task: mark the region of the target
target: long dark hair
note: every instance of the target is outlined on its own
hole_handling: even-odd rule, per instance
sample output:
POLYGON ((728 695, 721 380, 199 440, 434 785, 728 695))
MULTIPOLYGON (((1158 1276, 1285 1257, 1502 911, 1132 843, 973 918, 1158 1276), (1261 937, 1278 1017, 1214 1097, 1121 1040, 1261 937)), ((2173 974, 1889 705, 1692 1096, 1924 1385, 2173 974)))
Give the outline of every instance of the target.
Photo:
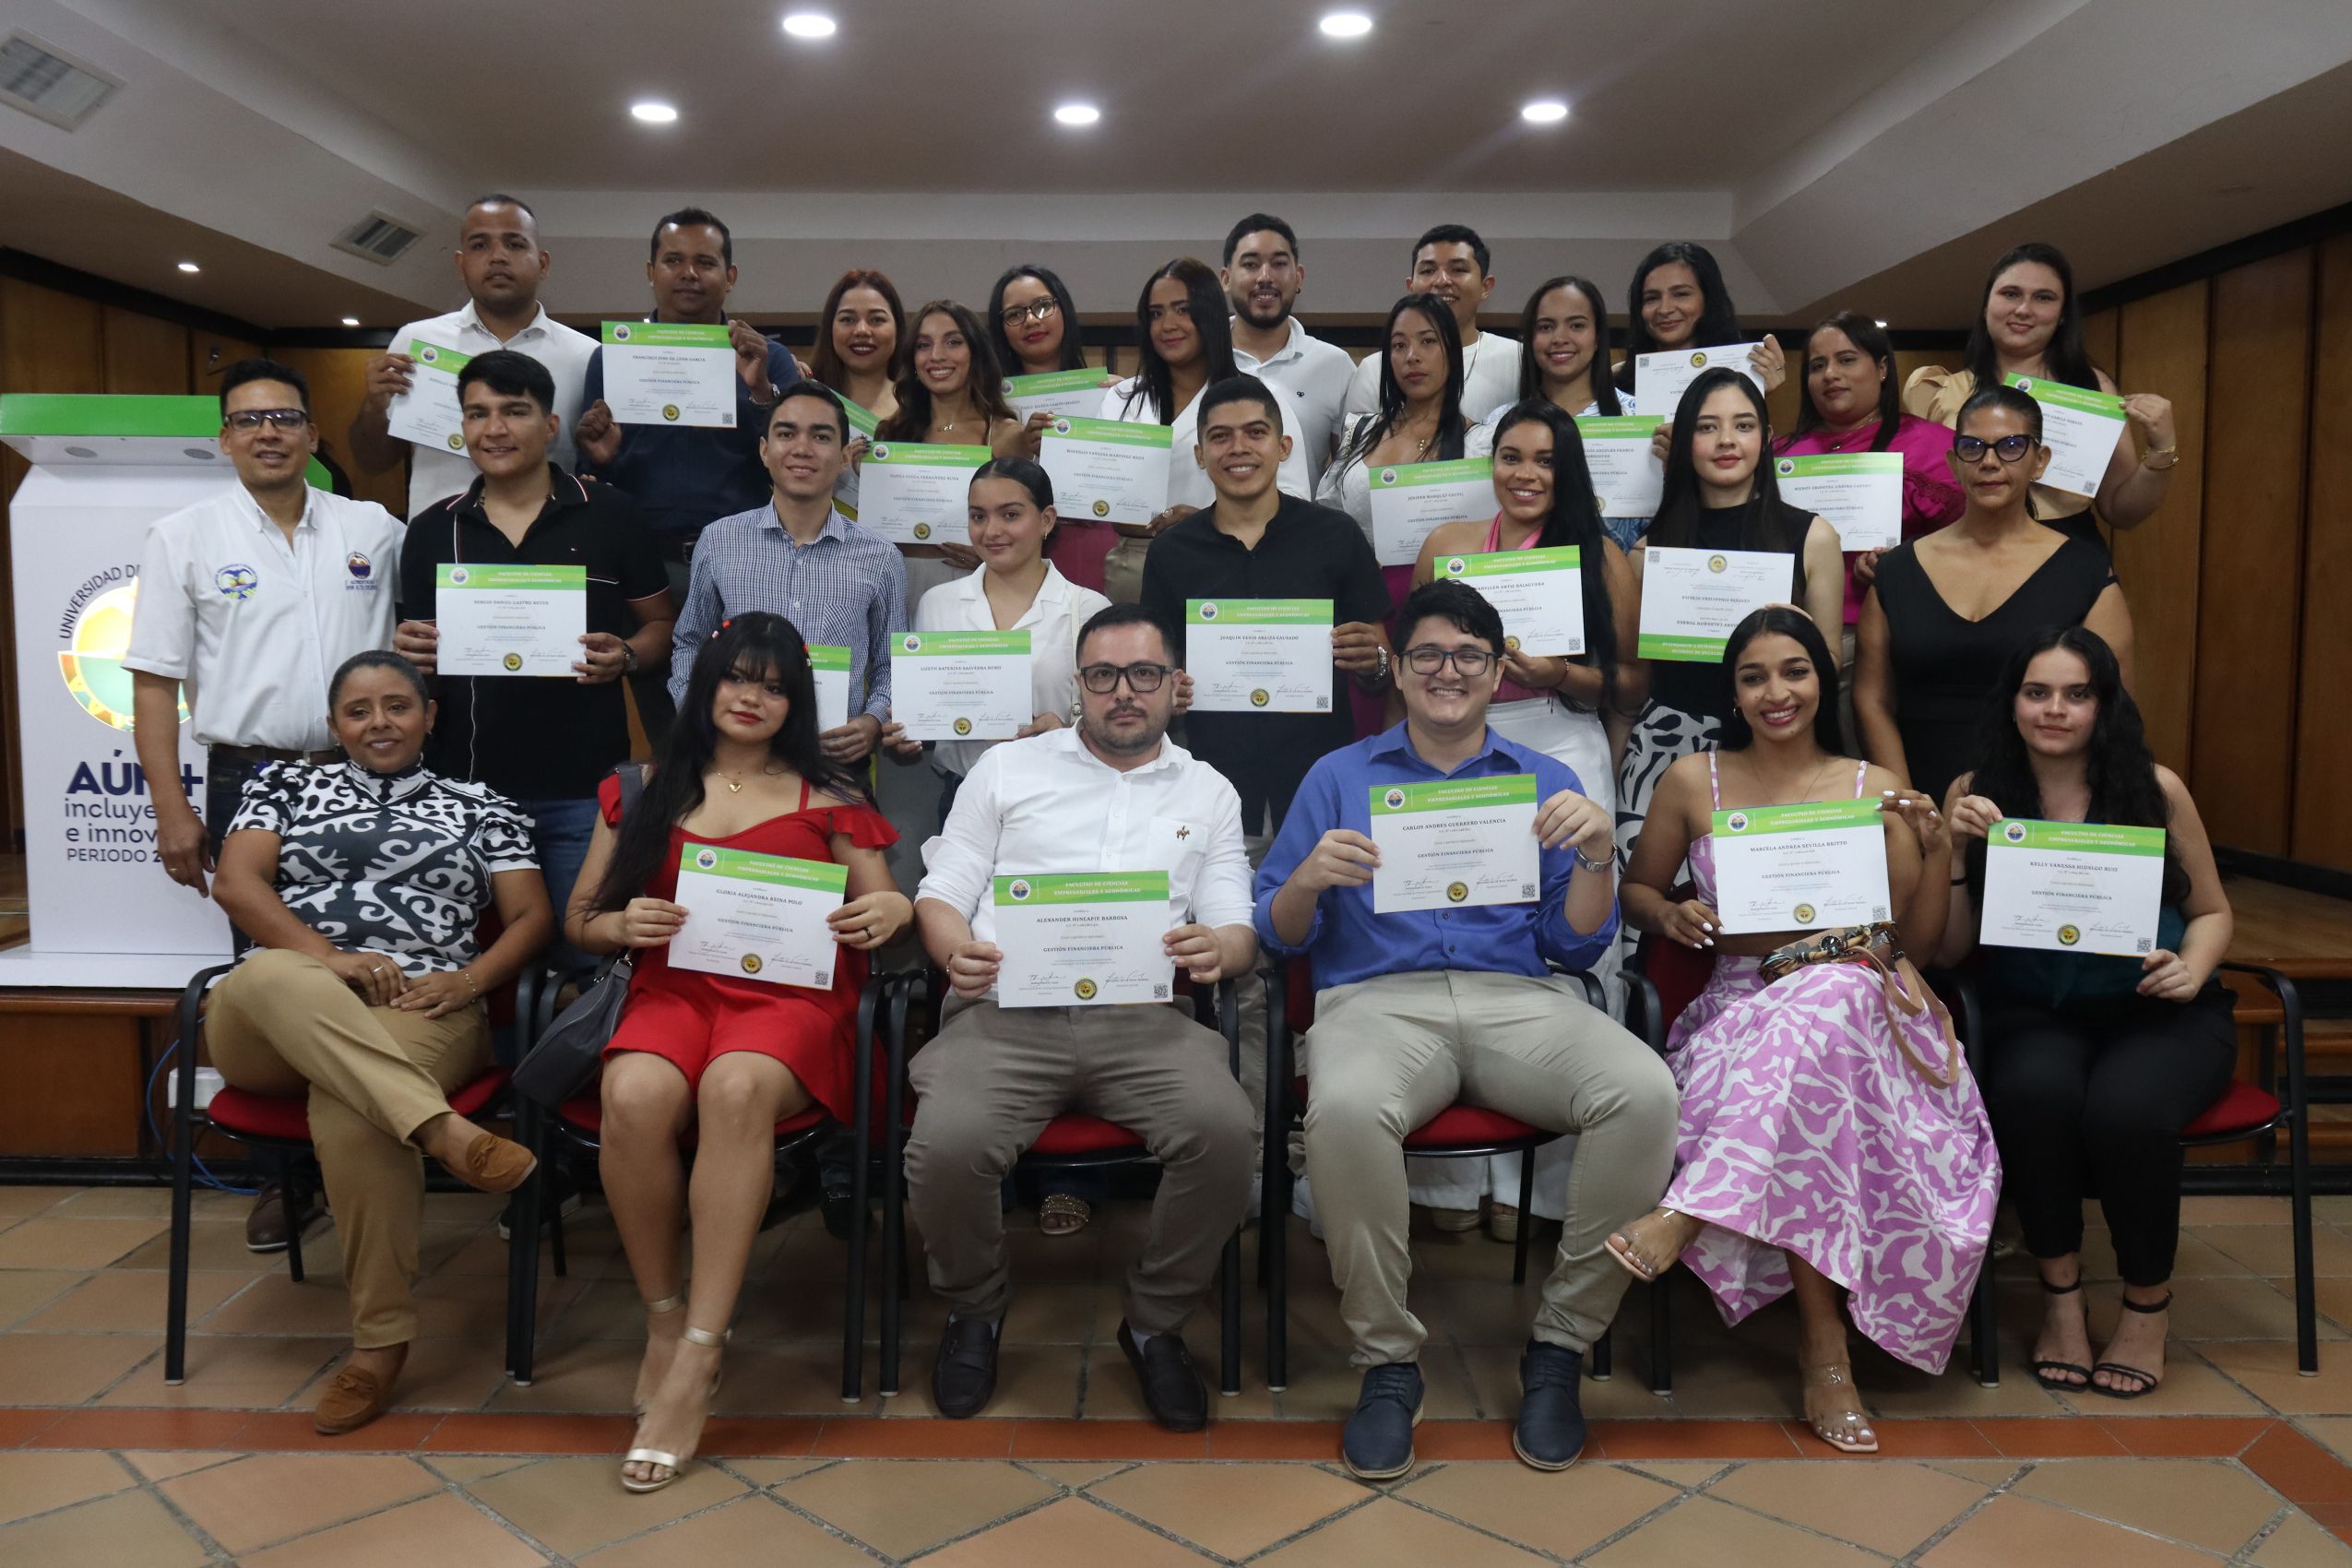
POLYGON ((727 619, 698 652, 662 754, 644 790, 621 824, 612 858, 594 897, 594 911, 615 910, 639 896, 672 854, 671 832, 704 801, 704 776, 714 755, 717 733, 711 714, 719 683, 733 671, 755 675, 772 671, 784 688, 789 706, 785 721, 769 742, 769 755, 805 779, 811 793, 826 792, 849 802, 868 799, 858 778, 826 759, 820 745, 814 680, 806 645, 792 623, 768 612, 750 612, 727 619))
POLYGON ((853 268, 844 273, 827 293, 818 318, 816 340, 810 359, 810 378, 846 397, 844 366, 834 342, 834 317, 845 294, 857 288, 871 289, 882 296, 894 320, 894 348, 890 362, 883 368, 885 378, 895 375, 898 355, 905 348, 907 320, 901 298, 890 280, 878 270, 853 268))
POLYGON ((1587 648, 1581 659, 1600 671, 1604 684, 1604 707, 1614 705, 1618 674, 1615 624, 1602 548, 1608 537, 1602 525, 1579 432, 1573 416, 1540 395, 1521 400, 1501 415, 1494 431, 1496 449, 1514 428, 1530 422, 1543 424, 1552 434, 1551 469, 1553 487, 1551 509, 1537 541, 1537 548, 1577 548, 1583 564, 1580 572, 1587 648))
POLYGON ((1616 416, 1623 411, 1610 372, 1610 336, 1607 306, 1598 286, 1585 278, 1562 274, 1541 282, 1528 297, 1521 316, 1520 339, 1523 345, 1518 398, 1521 401, 1544 398, 1543 374, 1533 347, 1541 302, 1548 293, 1563 288, 1581 294, 1593 318, 1597 343, 1586 374, 1591 398, 1600 415, 1616 416))
POLYGON ((2059 278, 2062 295, 2061 309, 2056 329, 2043 354, 2045 375, 2069 385, 2097 391, 2099 379, 2084 345, 2080 312, 2070 263, 2061 252, 2048 244, 2025 243, 2002 255, 1988 276, 1965 350, 1964 365, 1980 388, 2000 385, 1998 356, 1985 321, 1990 296, 2002 273, 2020 264, 2036 264, 2050 268, 2059 278))
POLYGON ((1701 314, 1688 344, 1698 349, 1739 342, 1740 334, 1736 309, 1724 282, 1718 264, 1705 247, 1687 242, 1669 242, 1657 246, 1636 266, 1629 290, 1627 353, 1618 380, 1621 390, 1633 390, 1633 357, 1657 350, 1658 346, 1644 320, 1641 297, 1648 276, 1660 267, 1681 263, 1692 268, 1701 292, 1701 314))
MULTIPOLYGON (((2063 650, 2080 657, 2088 671, 2097 711, 2085 750, 2090 823, 2115 826, 2168 827, 2172 811, 2159 780, 2139 708, 2124 685, 2114 652, 2101 636, 2083 625, 2050 626, 2025 639, 2012 653, 1984 712, 1969 793, 1987 797, 2008 816, 2037 819, 2044 815, 2039 787, 2014 716, 2015 699, 2033 660, 2046 651, 2063 650)), ((2161 897, 2167 904, 2179 903, 2188 893, 2188 878, 2168 837, 2161 897)), ((1986 845, 1978 839, 1967 846, 1967 872, 1973 886, 1981 893, 1986 845)))
POLYGON ((1788 552, 1797 558, 1796 595, 1803 595, 1803 535, 1793 528, 1780 501, 1771 458, 1770 422, 1764 398, 1747 374, 1720 365, 1702 372, 1686 390, 1673 417, 1671 441, 1665 462, 1660 502, 1645 541, 1665 548, 1695 548, 1699 526, 1706 515, 1694 457, 1695 423, 1707 399, 1727 386, 1739 388, 1750 402, 1762 427, 1762 444, 1751 497, 1740 509, 1736 550, 1788 552))
POLYGON ((1839 719, 1840 681, 1838 662, 1823 633, 1810 615, 1792 608, 1774 604, 1752 612, 1736 626, 1728 640, 1720 669, 1718 751, 1742 751, 1753 742, 1753 731, 1737 704, 1737 668, 1747 647, 1763 636, 1782 635, 1798 641, 1813 665, 1820 695, 1812 727, 1815 742, 1832 757, 1844 755, 1845 745, 1839 719))
POLYGON ((1430 293, 1406 293, 1391 306, 1379 342, 1378 412, 1360 422, 1336 463, 1364 457, 1401 421, 1408 398, 1396 376, 1389 345, 1398 319, 1408 311, 1420 313, 1435 329, 1446 355, 1446 377, 1441 398, 1435 454, 1429 460, 1452 460, 1463 457, 1467 434, 1461 410, 1464 374, 1459 328, 1449 308, 1430 293))
POLYGON ((1066 284, 1051 270, 1027 263, 1007 269, 994 283, 987 308, 987 324, 991 343, 1004 375, 1024 374, 1025 367, 1004 328, 1002 317, 1005 291, 1012 282, 1023 277, 1035 278, 1055 300, 1063 327, 1057 369, 1067 371, 1082 368, 1086 365, 1075 303, 1066 284))
POLYGON ((1195 258, 1185 256, 1173 259, 1146 279, 1136 303, 1139 368, 1125 405, 1145 400, 1153 410, 1157 423, 1171 423, 1177 415, 1172 371, 1152 340, 1150 313, 1152 290, 1163 279, 1177 280, 1185 287, 1191 321, 1199 337, 1206 376, 1202 388, 1239 374, 1232 351, 1229 303, 1213 269, 1195 258))
MULTIPOLYGON (((895 393, 897 406, 891 418, 880 423, 876 439, 922 443, 933 421, 931 391, 915 370, 913 338, 920 333, 923 321, 934 315, 947 315, 966 338, 969 354, 967 392, 988 422, 1016 418, 1002 391, 1002 376, 989 338, 969 308, 947 299, 928 302, 907 317, 896 362, 895 393)), ((985 431, 972 445, 987 445, 985 431)))
POLYGON ((1846 336, 1855 347, 1876 362, 1883 374, 1877 410, 1878 422, 1870 451, 1887 451, 1901 419, 1900 388, 1891 340, 1874 319, 1852 311, 1840 311, 1822 320, 1809 332, 1804 356, 1805 368, 1800 378, 1800 406, 1793 431, 1781 445, 1825 426, 1826 422, 1814 402, 1810 385, 1811 340, 1825 330, 1835 330, 1846 336))

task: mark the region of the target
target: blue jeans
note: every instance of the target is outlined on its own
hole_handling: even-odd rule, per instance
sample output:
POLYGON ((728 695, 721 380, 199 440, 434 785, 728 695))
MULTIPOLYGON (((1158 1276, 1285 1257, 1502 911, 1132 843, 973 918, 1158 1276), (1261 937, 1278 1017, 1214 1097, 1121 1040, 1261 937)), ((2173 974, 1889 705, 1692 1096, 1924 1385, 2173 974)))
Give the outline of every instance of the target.
MULTIPOLYGON (((564 912, 586 859, 599 813, 598 802, 592 798, 522 801, 517 802, 532 822, 532 837, 560 932, 564 912)), ((588 964, 589 958, 558 936, 546 956, 567 970, 588 964)))
POLYGON ((1630 553, 1647 531, 1652 519, 1648 517, 1609 517, 1601 519, 1603 527, 1610 538, 1630 553))

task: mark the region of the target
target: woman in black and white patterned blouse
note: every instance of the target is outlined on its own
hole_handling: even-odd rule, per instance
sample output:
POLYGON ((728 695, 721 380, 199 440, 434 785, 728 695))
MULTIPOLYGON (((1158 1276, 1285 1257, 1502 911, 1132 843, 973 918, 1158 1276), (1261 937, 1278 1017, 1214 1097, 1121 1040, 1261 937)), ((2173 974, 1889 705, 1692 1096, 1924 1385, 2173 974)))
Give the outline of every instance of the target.
POLYGON ((398 655, 374 650, 347 659, 328 687, 332 726, 350 760, 337 765, 269 764, 249 783, 220 852, 214 896, 255 947, 209 994, 207 1034, 213 1062, 234 1087, 280 1097, 307 1092, 309 1126, 339 1229, 352 1305, 355 1349, 319 1400, 315 1420, 320 1432, 347 1432, 382 1413, 418 1324, 410 1285, 417 1268, 422 1150, 474 1188, 507 1193, 531 1173, 530 1154, 452 1111, 445 1096, 486 1069, 492 1052, 483 997, 507 981, 550 941, 554 922, 527 825, 516 805, 483 786, 439 778, 418 762, 434 716, 421 672, 398 655), (504 930, 484 952, 475 930, 493 906, 504 930))

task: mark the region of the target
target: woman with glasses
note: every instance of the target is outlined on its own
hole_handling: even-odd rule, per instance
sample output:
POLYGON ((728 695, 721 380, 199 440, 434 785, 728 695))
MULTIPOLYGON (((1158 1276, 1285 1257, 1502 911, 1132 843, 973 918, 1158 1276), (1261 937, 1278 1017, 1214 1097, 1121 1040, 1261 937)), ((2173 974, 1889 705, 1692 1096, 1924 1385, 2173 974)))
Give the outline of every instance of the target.
POLYGON ((1959 410, 1950 468, 1966 493, 1966 508, 1957 522, 1887 552, 1861 608, 1854 708, 1868 756, 1933 799, 1942 800, 1953 779, 1970 766, 1980 716, 2012 652, 2047 626, 2086 625, 2112 647, 2128 683, 2132 621, 2104 549, 2037 522, 2028 493, 2048 464, 2039 404, 2013 387, 1991 386, 1973 393, 1959 410))
MULTIPOLYGON (((998 365, 1006 377, 1079 370, 1087 367, 1076 306, 1065 283, 1051 269, 1026 264, 1006 270, 992 291, 987 318, 998 365)), ((1088 518, 1064 518, 1051 532, 1049 552, 1055 566, 1070 582, 1099 593, 1103 586, 1105 559, 1120 537, 1110 525, 1088 518)), ((1043 434, 1052 416, 1040 410, 1025 421, 1021 455, 1032 460, 1039 458, 1043 434)), ((1105 371, 1101 384, 1110 388, 1119 380, 1105 371)))
MULTIPOLYGON (((1915 372, 1902 392, 1903 408, 1922 417, 1956 427, 1958 412, 1978 389, 2001 386, 2010 374, 2114 394, 2115 383, 2092 364, 2083 343, 2081 318, 2070 265, 2061 252, 2047 244, 2026 243, 2006 253, 1994 265, 1958 371, 1928 365, 1915 372)), ((2124 398, 2124 410, 2132 442, 2119 442, 2094 499, 2037 484, 2033 491, 2033 516, 2064 534, 2105 547, 2097 522, 2126 529, 2144 521, 2163 501, 2179 457, 2174 415, 2168 399, 2143 392, 2124 398)))

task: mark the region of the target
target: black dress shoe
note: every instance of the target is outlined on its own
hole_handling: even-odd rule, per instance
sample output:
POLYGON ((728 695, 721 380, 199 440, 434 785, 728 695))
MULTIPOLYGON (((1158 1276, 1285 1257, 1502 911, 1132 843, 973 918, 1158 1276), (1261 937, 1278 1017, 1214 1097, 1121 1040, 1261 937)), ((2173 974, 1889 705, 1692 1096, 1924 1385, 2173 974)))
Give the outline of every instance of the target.
POLYGON ((828 1184, 822 1188, 821 1211, 824 1228, 835 1240, 847 1241, 859 1216, 853 1187, 847 1185, 835 1186, 828 1184))
MULTIPOLYGON (((246 1220, 246 1242, 249 1252, 272 1253, 286 1250, 290 1241, 283 1184, 272 1179, 259 1189, 246 1220)), ((325 1205, 322 1193, 315 1186, 306 1193, 304 1211, 301 1222, 304 1232, 323 1216, 325 1205)))
POLYGON ((951 1318, 943 1334, 934 1365, 932 1386, 934 1405, 940 1416, 961 1420, 976 1415, 988 1405, 995 1387, 999 1343, 998 1327, 985 1320, 951 1318))
POLYGON ((1180 1332, 1170 1331, 1146 1337, 1139 1352, 1128 1324, 1123 1318, 1118 1327, 1118 1342, 1139 1380, 1145 1403, 1154 1419, 1172 1432, 1190 1432, 1203 1430, 1206 1418, 1206 1391, 1180 1332))

